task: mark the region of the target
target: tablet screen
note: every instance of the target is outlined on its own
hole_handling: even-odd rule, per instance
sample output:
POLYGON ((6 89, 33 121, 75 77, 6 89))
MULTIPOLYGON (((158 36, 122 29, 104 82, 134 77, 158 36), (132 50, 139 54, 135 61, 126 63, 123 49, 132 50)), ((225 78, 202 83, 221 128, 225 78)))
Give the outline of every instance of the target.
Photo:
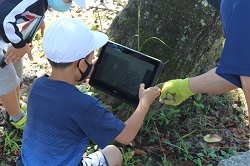
POLYGON ((126 47, 109 41, 106 45, 104 45, 100 53, 99 57, 92 75, 90 81, 90 85, 104 91, 112 96, 117 98, 121 100, 134 106, 138 104, 139 100, 138 93, 140 84, 145 82, 145 88, 155 85, 157 79, 160 72, 162 68, 163 64, 160 60, 154 58, 126 47))

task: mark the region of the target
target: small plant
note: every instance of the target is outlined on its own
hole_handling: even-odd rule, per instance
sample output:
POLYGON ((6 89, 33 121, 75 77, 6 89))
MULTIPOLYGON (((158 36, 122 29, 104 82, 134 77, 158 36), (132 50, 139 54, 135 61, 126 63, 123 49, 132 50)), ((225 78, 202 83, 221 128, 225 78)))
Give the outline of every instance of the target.
POLYGON ((167 158, 165 154, 163 154, 162 161, 162 165, 160 166, 173 166, 176 165, 167 160, 167 158))
POLYGON ((217 156, 216 151, 212 145, 208 150, 207 147, 203 144, 205 143, 200 142, 200 144, 202 147, 202 152, 197 154, 199 157, 204 158, 202 157, 211 158, 209 157, 213 158, 216 158, 217 156))
POLYGON ((156 114, 152 117, 152 121, 154 121, 160 126, 167 125, 171 122, 168 120, 167 114, 165 114, 165 112, 161 110, 158 114, 156 114))
MULTIPOLYGON (((197 154, 199 157, 197 160, 194 160, 195 164, 197 161, 199 165, 201 164, 201 160, 209 160, 210 158, 214 159, 218 158, 218 154, 217 156, 216 151, 212 145, 210 148, 208 148, 203 144, 205 143, 200 142, 200 144, 202 147, 202 152, 201 152, 197 154)), ((209 166, 213 166, 213 164, 211 163, 209 164, 207 165, 209 166)))
POLYGON ((119 110, 123 110, 127 108, 128 106, 128 105, 124 103, 120 105, 115 109, 115 111, 119 110))
POLYGON ((173 120, 175 120, 180 117, 182 116, 179 114, 180 110, 178 109, 171 108, 167 107, 167 108, 162 109, 153 113, 154 114, 148 115, 145 117, 145 122, 146 122, 144 127, 147 128, 152 125, 150 124, 153 122, 157 123, 155 124, 161 126, 165 126, 171 123, 169 122, 173 120))
POLYGON ((157 138, 159 137, 155 135, 153 136, 149 139, 150 144, 151 143, 157 142, 159 138, 157 138))
POLYGON ((195 101, 194 100, 193 104, 197 110, 203 110, 204 109, 204 105, 201 103, 199 103, 195 101))
POLYGON ((83 93, 87 94, 91 96, 95 97, 99 94, 92 91, 94 90, 90 89, 92 88, 85 85, 76 85, 77 88, 79 88, 77 89, 83 93))
POLYGON ((87 93, 88 91, 88 87, 84 85, 76 85, 76 86, 80 92, 81 91, 83 93, 87 93))
POLYGON ((202 166, 202 162, 200 158, 196 158, 198 159, 194 159, 193 162, 199 166, 202 166))
POLYGON ((125 151, 122 147, 120 150, 121 150, 123 157, 123 165, 128 166, 133 166, 137 163, 141 161, 138 159, 136 159, 132 156, 134 156, 134 151, 128 148, 126 153, 125 151))
POLYGON ((174 129, 175 134, 177 135, 178 139, 180 142, 178 143, 180 147, 183 147, 180 149, 183 149, 185 153, 185 157, 188 158, 190 158, 189 153, 189 151, 191 147, 191 143, 189 142, 185 142, 184 139, 185 138, 189 136, 197 130, 195 130, 181 137, 174 129))
POLYGON ((94 144, 90 144, 87 148, 86 151, 88 155, 93 153, 97 151, 98 151, 98 145, 94 144))
POLYGON ((139 2, 137 16, 138 21, 137 22, 137 34, 131 37, 127 42, 127 45, 129 41, 135 37, 137 37, 137 51, 141 51, 141 50, 144 45, 145 44, 150 40, 156 40, 160 42, 162 44, 170 49, 171 49, 164 41, 157 37, 154 37, 154 36, 147 38, 145 41, 144 40, 140 46, 140 27, 141 11, 141 0, 139 2))
POLYGON ((14 155, 18 155, 19 152, 21 148, 21 138, 18 137, 18 132, 20 131, 16 130, 14 130, 10 132, 6 131, 5 134, 5 139, 4 148, 6 151, 6 155, 9 155, 14 153, 14 155))
POLYGON ((221 160, 226 159, 227 159, 233 156, 238 155, 239 155, 239 152, 236 151, 231 148, 229 148, 227 152, 223 150, 220 150, 220 154, 222 155, 217 157, 221 160))

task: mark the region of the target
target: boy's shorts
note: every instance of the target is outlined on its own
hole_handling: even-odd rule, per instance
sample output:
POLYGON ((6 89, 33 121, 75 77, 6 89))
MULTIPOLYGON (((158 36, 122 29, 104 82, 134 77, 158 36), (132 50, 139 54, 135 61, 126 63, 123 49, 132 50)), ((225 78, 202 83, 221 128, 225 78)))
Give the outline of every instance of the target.
MULTIPOLYGON (((1 67, 0 70, 0 96, 1 96, 10 92, 17 88, 18 85, 19 87, 20 81, 22 78, 23 71, 22 64, 22 60, 21 60, 14 65, 11 63, 10 63, 2 69, 1 67)), ((5 52, 7 50, 9 45, 2 40, 0 36, 0 57, 1 59, 4 55, 2 51, 4 48, 5 52)))
POLYGON ((109 166, 109 165, 106 158, 102 152, 101 151, 97 151, 97 152, 91 154, 83 158, 80 164, 78 165, 83 166, 109 166))

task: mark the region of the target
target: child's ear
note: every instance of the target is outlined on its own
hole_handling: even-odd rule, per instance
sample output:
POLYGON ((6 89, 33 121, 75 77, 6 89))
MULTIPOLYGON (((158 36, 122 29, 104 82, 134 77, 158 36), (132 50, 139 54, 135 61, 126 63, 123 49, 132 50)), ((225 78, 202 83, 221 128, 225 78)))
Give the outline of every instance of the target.
POLYGON ((78 65, 78 68, 84 72, 87 68, 87 65, 85 61, 83 60, 85 59, 81 59, 75 62, 76 67, 76 69, 78 65))

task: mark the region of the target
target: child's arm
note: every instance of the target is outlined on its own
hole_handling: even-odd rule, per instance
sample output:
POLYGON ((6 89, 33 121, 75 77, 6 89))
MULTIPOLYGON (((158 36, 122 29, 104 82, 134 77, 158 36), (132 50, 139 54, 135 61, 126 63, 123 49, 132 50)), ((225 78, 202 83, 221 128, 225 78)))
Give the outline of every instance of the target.
POLYGON ((139 96, 140 100, 137 108, 130 118, 125 122, 125 126, 122 132, 117 136, 115 140, 123 144, 129 144, 134 138, 138 132, 141 127, 142 124, 145 116, 149 109, 149 107, 153 102, 160 94, 160 90, 157 86, 144 89, 146 85, 142 84, 140 85, 139 96))
POLYGON ((18 62, 26 53, 31 61, 32 59, 33 61, 33 57, 31 53, 31 49, 29 45, 27 43, 24 47, 20 48, 16 48, 12 46, 9 48, 5 55, 5 61, 7 64, 11 62, 14 64, 18 62))

